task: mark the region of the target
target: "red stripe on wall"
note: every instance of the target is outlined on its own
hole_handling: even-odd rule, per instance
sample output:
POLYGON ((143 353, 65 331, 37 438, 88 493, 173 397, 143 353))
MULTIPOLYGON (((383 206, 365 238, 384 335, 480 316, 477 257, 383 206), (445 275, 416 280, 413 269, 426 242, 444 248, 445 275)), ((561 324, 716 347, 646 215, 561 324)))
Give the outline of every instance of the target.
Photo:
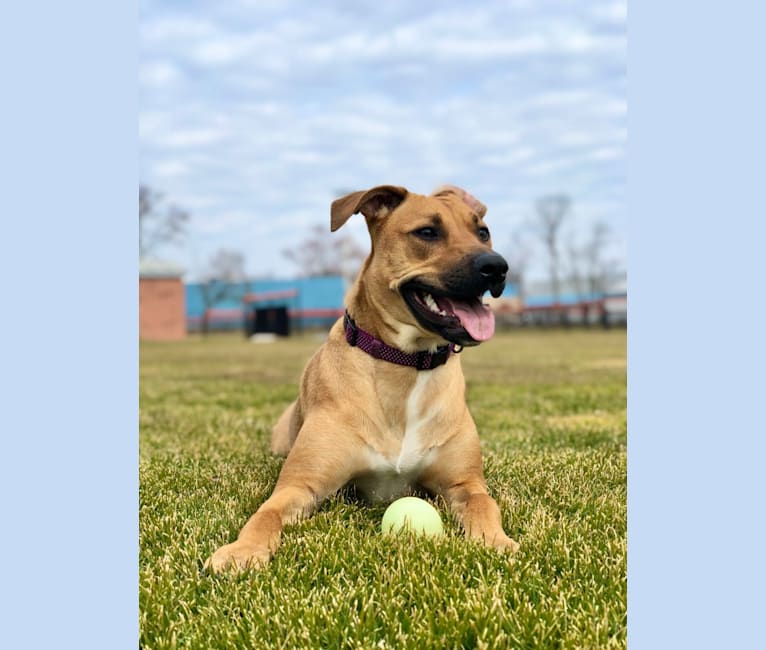
POLYGON ((256 293, 249 293, 243 297, 243 302, 249 303, 289 298, 297 296, 299 292, 297 289, 289 289, 284 290, 256 293))
MULTIPOLYGON (((344 314, 344 308, 316 308, 312 309, 307 309, 289 310, 288 315, 292 318, 338 318, 344 314)), ((216 321, 220 322, 224 321, 229 322, 242 321, 245 316, 243 311, 238 309, 213 309, 208 312, 208 320, 211 322, 216 321)), ((199 315, 187 316, 187 322, 192 323, 199 323, 203 321, 203 316, 199 315)))
POLYGON ((290 310, 288 315, 292 318, 336 318, 342 316, 344 313, 344 309, 331 308, 329 309, 318 308, 314 309, 290 310))

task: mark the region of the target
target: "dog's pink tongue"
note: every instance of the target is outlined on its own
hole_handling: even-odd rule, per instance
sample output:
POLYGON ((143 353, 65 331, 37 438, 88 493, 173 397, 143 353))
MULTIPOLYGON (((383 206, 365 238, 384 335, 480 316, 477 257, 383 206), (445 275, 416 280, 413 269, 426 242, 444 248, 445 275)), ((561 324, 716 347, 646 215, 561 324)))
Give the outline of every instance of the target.
POLYGON ((447 298, 441 298, 437 300, 440 308, 453 313, 458 317, 462 325, 472 338, 477 341, 483 341, 487 340, 493 336, 495 329, 495 320, 493 312, 486 305, 482 304, 481 299, 475 299, 469 302, 459 301, 454 301, 447 298))

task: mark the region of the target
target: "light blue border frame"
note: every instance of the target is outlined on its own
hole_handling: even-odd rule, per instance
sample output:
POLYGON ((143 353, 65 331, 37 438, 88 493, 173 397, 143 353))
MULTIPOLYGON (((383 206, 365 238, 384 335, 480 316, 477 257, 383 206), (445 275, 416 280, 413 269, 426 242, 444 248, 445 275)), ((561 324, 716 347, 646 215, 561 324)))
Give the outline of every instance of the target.
POLYGON ((629 4, 629 166, 629 273, 628 390, 629 544, 628 559, 629 644, 630 650, 668 648, 741 648, 763 646, 764 571, 762 525, 764 518, 764 379, 764 319, 760 316, 763 284, 765 141, 764 77, 766 6, 757 3, 637 2, 629 4))
POLYGON ((6 3, 0 15, 0 76, 3 82, 0 134, 2 213, 0 269, 5 310, 0 326, 3 419, 0 479, 4 504, 0 556, 4 564, 2 622, 4 648, 135 648, 138 642, 138 392, 136 210, 137 184, 137 8, 135 4, 75 0, 67 3, 6 3))

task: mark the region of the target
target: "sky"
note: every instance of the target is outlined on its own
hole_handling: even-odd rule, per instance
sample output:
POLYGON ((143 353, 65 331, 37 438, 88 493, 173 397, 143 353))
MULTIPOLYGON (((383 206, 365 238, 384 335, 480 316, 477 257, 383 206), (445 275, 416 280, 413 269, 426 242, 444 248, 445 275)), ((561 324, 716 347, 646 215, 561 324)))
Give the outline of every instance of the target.
MULTIPOLYGON (((589 1, 508 0, 470 2, 233 0, 207 1, 141 0, 139 30, 139 116, 140 182, 164 194, 164 204, 182 206, 191 216, 185 241, 156 250, 155 255, 182 265, 191 281, 200 276, 217 250, 224 248, 243 252, 250 276, 292 277, 301 271, 281 253, 299 243, 314 224, 329 225, 329 205, 340 194, 391 183, 425 195, 446 182, 463 187, 488 206, 486 219, 496 249, 512 258, 519 238, 530 253, 527 276, 536 280, 546 276, 547 257, 534 228, 536 199, 549 193, 566 193, 573 203, 562 229, 562 243, 582 244, 596 221, 606 222, 612 235, 605 255, 626 267, 627 11, 625 0, 589 1)), ((361 214, 343 228, 366 248, 370 247, 361 214)))

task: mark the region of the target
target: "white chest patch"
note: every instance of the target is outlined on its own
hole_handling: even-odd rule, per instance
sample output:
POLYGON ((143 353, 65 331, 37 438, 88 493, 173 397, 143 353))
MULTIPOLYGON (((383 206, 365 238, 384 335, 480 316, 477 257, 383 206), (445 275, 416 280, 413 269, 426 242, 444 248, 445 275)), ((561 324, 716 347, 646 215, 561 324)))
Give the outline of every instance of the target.
POLYGON ((417 377, 415 384, 408 398, 406 412, 406 425, 399 455, 396 461, 396 473, 408 472, 422 461, 423 455, 420 432, 422 427, 429 419, 428 415, 421 416, 423 409, 421 403, 424 388, 432 375, 421 372, 417 377))
POLYGON ((432 416, 421 402, 425 387, 431 378, 431 373, 420 373, 407 399, 406 412, 406 423, 398 455, 389 458, 372 449, 368 449, 369 457, 369 472, 355 480, 356 485, 373 501, 388 500, 398 496, 414 485, 423 468, 427 466, 433 456, 434 450, 423 448, 421 432, 432 416))

